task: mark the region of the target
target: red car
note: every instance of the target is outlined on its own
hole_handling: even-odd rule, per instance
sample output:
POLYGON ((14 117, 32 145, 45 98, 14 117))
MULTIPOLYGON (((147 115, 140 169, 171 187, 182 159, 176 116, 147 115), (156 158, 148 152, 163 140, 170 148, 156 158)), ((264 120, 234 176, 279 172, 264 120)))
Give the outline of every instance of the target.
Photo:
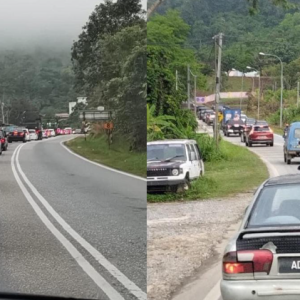
POLYGON ((273 146, 274 144, 274 135, 272 129, 267 125, 253 125, 251 130, 246 136, 246 146, 252 147, 253 144, 264 144, 268 146, 273 146))

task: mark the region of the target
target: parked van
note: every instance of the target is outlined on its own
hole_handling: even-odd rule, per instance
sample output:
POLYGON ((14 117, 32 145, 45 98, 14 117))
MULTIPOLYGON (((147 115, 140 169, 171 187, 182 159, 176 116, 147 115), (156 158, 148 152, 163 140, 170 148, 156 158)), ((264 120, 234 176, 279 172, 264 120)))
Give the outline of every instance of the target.
POLYGON ((300 157, 300 122, 296 122, 291 124, 284 139, 285 139, 284 146, 283 145, 284 157, 284 162, 288 164, 292 163, 291 162, 291 159, 296 157, 300 157))
POLYGON ((201 152, 196 141, 187 139, 185 140, 162 140, 147 143, 147 192, 153 192, 160 191, 181 192, 190 188, 190 182, 199 178, 199 177, 204 175, 204 164, 202 158, 201 152))

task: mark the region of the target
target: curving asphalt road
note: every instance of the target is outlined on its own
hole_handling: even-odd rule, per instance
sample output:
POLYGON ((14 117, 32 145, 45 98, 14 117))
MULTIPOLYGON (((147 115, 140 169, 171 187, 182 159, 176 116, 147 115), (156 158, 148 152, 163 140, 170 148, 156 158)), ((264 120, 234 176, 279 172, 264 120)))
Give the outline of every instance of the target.
MULTIPOLYGON (((221 268, 221 257, 228 240, 238 229, 239 224, 236 224, 230 231, 228 236, 224 240, 224 241, 216 251, 220 254, 218 260, 214 257, 212 261, 208 262, 204 271, 198 279, 184 287, 181 292, 174 297, 173 300, 222 300, 220 292, 221 268)), ((297 169, 300 164, 300 159, 298 158, 292 160, 291 165, 284 164, 283 149, 284 141, 282 137, 276 134, 274 136, 274 147, 267 147, 264 145, 254 145, 248 148, 259 156, 267 166, 271 177, 288 174, 299 173, 298 169, 297 169)), ((239 136, 233 136, 229 137, 222 137, 226 140, 234 144, 245 147, 245 143, 242 143, 239 136)), ((212 134, 212 128, 208 127, 208 133, 212 134)))
POLYGON ((0 198, 1 202, 0 217, 0 291, 53 295, 110 300, 146 299, 146 181, 106 169, 83 160, 67 151, 60 143, 71 137, 58 137, 36 142, 9 144, 9 149, 0 156, 0 198))

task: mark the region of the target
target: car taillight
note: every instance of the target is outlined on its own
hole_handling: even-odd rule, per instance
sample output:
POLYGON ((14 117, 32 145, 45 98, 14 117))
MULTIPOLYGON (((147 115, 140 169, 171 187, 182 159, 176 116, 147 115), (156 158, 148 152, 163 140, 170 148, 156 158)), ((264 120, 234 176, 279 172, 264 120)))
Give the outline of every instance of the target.
POLYGON ((223 260, 223 272, 227 274, 252 273, 263 272, 269 274, 272 265, 273 259, 273 253, 268 250, 244 250, 246 251, 230 252, 224 255, 223 260))
POLYGON ((5 138, 1 139, 1 143, 5 143, 5 139, 3 139, 5 138))
POLYGON ((22 132, 19 134, 22 136, 25 134, 22 132))

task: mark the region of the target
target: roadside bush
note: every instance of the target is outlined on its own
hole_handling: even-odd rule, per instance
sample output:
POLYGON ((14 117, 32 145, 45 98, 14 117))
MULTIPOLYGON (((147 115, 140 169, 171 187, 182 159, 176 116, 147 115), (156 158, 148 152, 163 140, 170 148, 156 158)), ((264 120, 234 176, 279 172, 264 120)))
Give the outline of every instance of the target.
POLYGON ((194 139, 196 140, 201 150, 203 156, 203 160, 209 162, 211 161, 226 160, 228 159, 228 154, 224 149, 221 142, 219 143, 219 147, 217 148, 216 144, 213 138, 211 137, 207 134, 196 134, 194 139))

